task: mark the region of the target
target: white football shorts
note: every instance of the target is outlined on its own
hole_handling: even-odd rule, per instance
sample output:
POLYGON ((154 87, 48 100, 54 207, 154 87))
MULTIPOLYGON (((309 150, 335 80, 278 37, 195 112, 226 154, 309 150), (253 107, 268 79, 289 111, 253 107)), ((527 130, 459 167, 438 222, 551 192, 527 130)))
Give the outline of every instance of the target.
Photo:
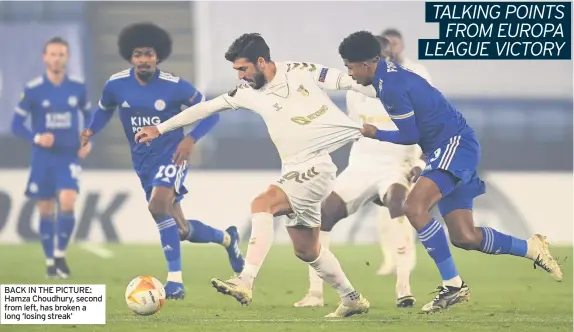
POLYGON ((410 169, 407 167, 397 167, 393 165, 392 167, 384 167, 373 169, 366 169, 349 166, 337 177, 333 190, 343 201, 346 204, 348 215, 354 214, 363 206, 379 198, 381 202, 391 185, 398 183, 410 189, 410 184, 407 178, 410 169))
POLYGON ((321 206, 323 201, 329 196, 333 189, 336 177, 337 169, 330 156, 326 154, 314 158, 303 163, 283 165, 282 176, 275 184, 283 190, 288 197, 293 213, 286 218, 285 225, 288 227, 301 226, 311 228, 319 227, 321 223, 321 206))

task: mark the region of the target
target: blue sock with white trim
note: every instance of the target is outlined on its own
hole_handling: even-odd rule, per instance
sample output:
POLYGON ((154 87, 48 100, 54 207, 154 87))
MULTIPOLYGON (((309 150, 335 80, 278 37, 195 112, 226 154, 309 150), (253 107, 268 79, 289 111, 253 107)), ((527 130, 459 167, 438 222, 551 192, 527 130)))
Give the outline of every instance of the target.
POLYGON ((480 227, 483 235, 483 239, 481 243, 481 252, 494 255, 505 254, 522 257, 525 257, 527 253, 527 241, 505 234, 499 232, 489 227, 480 227))
POLYGON ((213 243, 222 244, 224 243, 225 235, 224 231, 216 229, 197 220, 187 220, 189 227, 189 232, 186 238, 187 241, 195 243, 213 243))
POLYGON ((433 218, 428 224, 418 231, 418 235, 424 247, 426 248, 427 252, 435 262, 440 273, 443 281, 448 281, 460 277, 451 254, 445 231, 439 222, 433 218))
POLYGON ((160 238, 166 261, 167 261, 169 272, 181 272, 181 251, 180 238, 177 224, 173 217, 169 216, 155 218, 160 235, 160 238))

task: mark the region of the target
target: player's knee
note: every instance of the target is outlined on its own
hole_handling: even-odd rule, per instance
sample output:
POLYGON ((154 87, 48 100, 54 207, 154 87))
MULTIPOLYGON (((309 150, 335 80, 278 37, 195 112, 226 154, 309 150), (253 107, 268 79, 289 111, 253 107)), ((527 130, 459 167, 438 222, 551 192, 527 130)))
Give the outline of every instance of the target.
POLYGON ((323 231, 330 232, 333 228, 336 222, 336 221, 332 213, 329 213, 329 211, 325 211, 325 209, 322 209, 321 214, 321 223, 320 230, 323 231))
POLYGON ((405 215, 404 208, 404 204, 408 195, 408 191, 406 187, 400 184, 393 184, 389 190, 384 198, 384 205, 388 208, 390 215, 392 219, 405 215))
POLYGON ((334 226, 334 222, 326 221, 322 221, 320 228, 321 231, 326 232, 331 232, 334 226))
POLYGON ((172 204, 169 200, 163 199, 159 197, 154 197, 149 201, 148 205, 148 209, 149 211, 154 217, 159 216, 167 216, 171 215, 171 212, 172 204))
POLYGON ((402 203, 402 212, 406 215, 409 220, 415 220, 420 217, 428 213, 428 207, 423 204, 419 202, 407 199, 403 205, 402 203))
POLYGON ((251 203, 251 212, 254 213, 258 213, 262 212, 275 214, 271 212, 270 205, 268 199, 267 200, 265 196, 257 196, 251 203))
POLYGON ((59 208, 62 212, 73 213, 76 201, 77 193, 76 191, 67 189, 66 190, 62 190, 59 194, 58 199, 59 208))
POLYGON ((297 257, 301 260, 308 263, 311 262, 315 261, 319 256, 320 249, 320 245, 318 243, 313 245, 308 245, 298 246, 294 247, 294 252, 296 257, 297 257))
POLYGON ((388 201, 390 202, 385 203, 385 204, 389 211, 390 215, 392 219, 405 215, 404 208, 404 204, 403 200, 399 199, 392 199, 388 201))
POLYGON ((455 247, 466 250, 480 250, 481 246, 481 234, 478 233, 476 228, 473 227, 472 229, 462 231, 450 232, 449 233, 450 238, 451 242, 455 247))
POLYGON ((74 212, 74 208, 75 204, 73 203, 64 203, 66 204, 60 203, 60 211, 66 213, 73 214, 74 212))
POLYGON ((283 205, 289 206, 286 204, 282 204, 279 200, 274 194, 270 193, 266 193, 258 196, 252 201, 251 206, 251 213, 268 213, 274 215, 283 212, 284 208, 283 205))
POLYGON ((51 219, 55 218, 55 205, 53 201, 50 201, 46 200, 44 201, 39 201, 37 204, 38 211, 41 217, 47 219, 51 219))
POLYGON ((190 228, 187 222, 183 223, 179 223, 178 221, 178 230, 180 238, 180 241, 185 241, 189 235, 190 231, 190 228))
POLYGON ((321 211, 321 231, 331 231, 336 223, 341 220, 345 218, 348 214, 346 205, 339 195, 333 192, 326 200, 322 206, 321 211))

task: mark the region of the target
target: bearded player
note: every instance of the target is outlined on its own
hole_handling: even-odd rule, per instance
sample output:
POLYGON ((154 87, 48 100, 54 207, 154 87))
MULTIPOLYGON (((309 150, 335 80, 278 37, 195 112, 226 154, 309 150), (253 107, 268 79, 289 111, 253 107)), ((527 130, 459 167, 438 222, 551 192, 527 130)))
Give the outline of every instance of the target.
MULTIPOLYGON (((321 222, 321 204, 332 191, 337 168, 331 159, 330 153, 361 137, 360 126, 349 118, 334 104, 323 90, 366 89, 355 84, 349 76, 337 70, 310 63, 272 62, 269 48, 264 39, 257 33, 243 35, 234 41, 224 56, 232 64, 240 79, 249 83, 240 85, 229 92, 207 102, 195 105, 159 125, 142 129, 136 136, 136 142, 145 142, 168 135, 171 131, 227 109, 246 108, 258 113, 264 120, 282 161, 282 177, 251 203, 252 221, 252 232, 247 251, 245 268, 239 276, 228 280, 212 279, 212 285, 220 292, 233 297, 242 304, 248 305, 252 300, 254 282, 274 239, 273 215, 288 215, 287 230, 292 240, 296 256, 311 266, 325 282, 336 290, 341 299, 340 306, 326 317, 344 317, 367 312, 370 304, 350 283, 333 253, 319 243, 319 229, 321 222)), ((375 89, 367 88, 374 95, 375 89)))
POLYGON ((187 173, 187 160, 196 142, 207 133, 218 122, 218 114, 201 121, 193 130, 182 129, 169 133, 148 146, 134 144, 132 135, 146 125, 161 122, 181 112, 182 105, 191 106, 200 103, 203 99, 201 93, 191 84, 181 78, 160 70, 157 65, 169 57, 172 47, 171 37, 166 31, 152 24, 142 23, 126 27, 120 34, 118 43, 120 54, 132 67, 112 75, 104 87, 99 105, 89 126, 82 134, 85 142, 92 136, 102 130, 111 118, 116 108, 119 108, 120 118, 130 145, 133 166, 140 180, 148 204, 148 208, 158 227, 161 242, 168 268, 167 282, 165 286, 166 299, 183 299, 185 294, 182 277, 180 240, 198 243, 216 243, 225 247, 233 270, 237 273, 243 270, 244 260, 238 247, 239 237, 236 227, 231 227, 224 231, 213 228, 197 220, 186 220, 181 209, 180 202, 188 191, 183 184, 187 173))
MULTIPOLYGON (((380 223, 384 224, 384 233, 381 245, 388 249, 384 260, 393 262, 396 267, 396 307, 413 307, 415 300, 410 288, 410 275, 415 259, 415 245, 413 229, 406 218, 402 208, 410 187, 426 164, 420 159, 422 152, 417 145, 407 146, 375 141, 368 138, 362 138, 353 144, 349 158, 349 165, 337 178, 333 191, 323 204, 320 240, 323 246, 328 247, 330 243, 330 233, 334 225, 339 221, 346 218, 372 202, 377 203, 380 223)), ((370 123, 380 129, 395 130, 397 129, 378 99, 367 97, 358 92, 350 91, 347 94, 347 107, 349 115, 359 123, 370 123)), ((309 273, 310 286, 307 294, 301 301, 294 303, 295 307, 315 307, 324 305, 323 282, 311 267, 309 273)), ((389 41, 382 37, 377 37, 381 45, 381 56, 388 59, 391 53, 389 41)))

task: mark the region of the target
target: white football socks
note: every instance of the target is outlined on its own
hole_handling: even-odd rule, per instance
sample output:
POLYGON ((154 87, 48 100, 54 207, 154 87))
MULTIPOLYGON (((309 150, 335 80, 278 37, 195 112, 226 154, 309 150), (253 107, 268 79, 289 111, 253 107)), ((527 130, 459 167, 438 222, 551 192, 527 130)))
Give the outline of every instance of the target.
POLYGON ((330 250, 324 247, 323 246, 317 259, 309 264, 317 273, 320 278, 326 283, 335 289, 343 301, 349 301, 356 300, 358 296, 350 282, 343 271, 339 262, 330 250))
MULTIPOLYGON (((319 297, 323 297, 323 281, 314 268, 309 264, 309 281, 310 283, 309 292, 319 297)), ((322 231, 321 230, 319 239, 322 248, 329 249, 331 240, 330 237, 330 232, 322 231)))
POLYGON ((268 213, 252 213, 252 228, 251 235, 246 254, 245 261, 245 266, 239 278, 244 281, 249 288, 253 288, 253 283, 267 255, 271 248, 274 238, 274 230, 273 215, 268 213))
POLYGON ((443 280, 443 286, 449 286, 459 288, 461 287, 463 282, 460 276, 457 276, 453 278, 448 280, 443 280))
POLYGON ((64 258, 66 256, 66 252, 67 251, 63 250, 56 249, 54 252, 54 257, 57 258, 64 258))
POLYGON ((379 223, 379 242, 383 258, 383 265, 389 267, 395 265, 395 248, 393 244, 394 238, 393 240, 392 223, 393 221, 390 216, 389 211, 386 207, 378 207, 379 223))
POLYGON ((412 295, 410 287, 410 276, 413 265, 415 253, 414 230, 405 215, 391 220, 390 232, 394 238, 394 259, 396 266, 396 274, 397 278, 396 283, 396 294, 397 298, 412 295))
POLYGON ((178 272, 168 272, 167 281, 169 281, 179 283, 183 283, 182 276, 182 272, 180 271, 176 271, 178 272))

